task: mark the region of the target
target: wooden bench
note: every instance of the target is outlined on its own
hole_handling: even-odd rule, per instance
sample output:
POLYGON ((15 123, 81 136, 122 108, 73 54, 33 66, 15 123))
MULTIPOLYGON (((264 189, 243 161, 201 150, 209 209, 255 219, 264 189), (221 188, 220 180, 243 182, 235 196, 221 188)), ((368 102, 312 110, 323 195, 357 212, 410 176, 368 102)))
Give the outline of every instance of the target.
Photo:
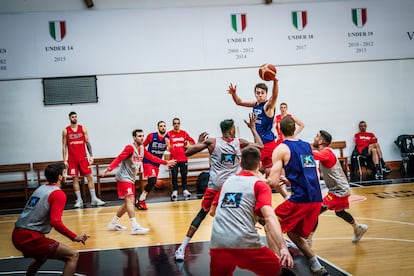
POLYGON ((31 191, 29 190, 28 181, 28 172, 31 171, 31 163, 21 163, 19 164, 10 164, 0 165, 0 172, 1 176, 0 181, 0 198, 19 198, 21 197, 27 200, 29 196, 31 191))
POLYGON ((343 171, 344 169, 344 171, 346 175, 348 171, 349 173, 349 167, 348 156, 344 156, 344 150, 346 147, 346 141, 332 141, 329 146, 331 148, 335 150, 339 150, 339 154, 338 159, 341 164, 343 171))
MULTIPOLYGON (((110 191, 117 190, 116 180, 115 177, 115 173, 116 169, 106 175, 107 176, 102 177, 103 172, 110 164, 116 157, 106 157, 104 158, 94 158, 94 163, 91 165, 94 166, 94 174, 96 178, 96 188, 98 197, 101 197, 103 191, 110 191), (108 180, 110 181, 105 181, 104 179, 108 180)), ((137 177, 135 185, 136 191, 140 191, 145 183, 144 182, 143 176, 142 172, 137 175, 137 177)), ((140 195, 137 192, 136 195, 140 195)))
MULTIPOLYGON (((208 171, 210 170, 210 166, 209 161, 210 154, 207 150, 203 150, 203 151, 197 153, 191 156, 188 156, 188 169, 187 184, 190 185, 195 185, 198 177, 201 172, 208 171)), ((165 160, 170 160, 170 155, 171 154, 167 153, 163 156, 165 160)), ((179 182, 181 181, 181 177, 179 175, 179 182)), ((170 174, 170 183, 171 181, 171 172, 170 174)), ((170 169, 167 170, 170 172, 170 169)))

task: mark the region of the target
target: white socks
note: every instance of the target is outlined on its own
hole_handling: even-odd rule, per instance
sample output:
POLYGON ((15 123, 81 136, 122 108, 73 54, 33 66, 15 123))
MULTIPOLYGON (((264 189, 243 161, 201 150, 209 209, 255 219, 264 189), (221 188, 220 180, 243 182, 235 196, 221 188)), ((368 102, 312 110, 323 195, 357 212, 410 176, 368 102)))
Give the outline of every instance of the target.
POLYGON ((132 224, 132 229, 137 228, 135 227, 140 227, 140 226, 137 222, 135 217, 131 218, 130 217, 131 226, 132 224))
POLYGON ((82 201, 81 192, 79 191, 75 191, 75 193, 77 200, 82 201))
POLYGON ((90 191, 89 189, 91 197, 91 201, 97 200, 97 198, 96 194, 95 189, 91 189, 90 191))
POLYGON ((146 199, 147 193, 148 192, 143 191, 140 196, 139 199, 139 201, 142 201, 146 199))
POLYGON ((310 259, 309 260, 311 267, 312 271, 316 271, 321 269, 322 267, 318 260, 316 255, 314 256, 310 259))

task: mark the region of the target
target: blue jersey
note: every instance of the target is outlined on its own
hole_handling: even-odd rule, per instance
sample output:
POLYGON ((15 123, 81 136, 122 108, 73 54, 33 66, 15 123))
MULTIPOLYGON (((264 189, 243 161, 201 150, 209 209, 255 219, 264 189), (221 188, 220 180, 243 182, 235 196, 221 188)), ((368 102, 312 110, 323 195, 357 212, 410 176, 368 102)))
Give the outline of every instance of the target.
POLYGON ((292 193, 289 200, 292 202, 297 203, 322 202, 322 197, 317 171, 316 163, 309 143, 299 140, 297 141, 285 140, 282 142, 290 148, 290 159, 288 163, 284 164, 285 174, 286 178, 290 181, 291 185, 292 193))
MULTIPOLYGON (((158 132, 154 132, 149 134, 144 142, 144 145, 148 145, 148 146, 147 150, 152 154, 162 159, 164 153, 167 147, 166 142, 166 138, 168 138, 168 135, 161 137, 158 134, 158 132)), ((146 164, 151 164, 159 168, 160 164, 153 162, 145 158, 144 157, 143 163, 146 164)))
POLYGON ((256 129, 258 133, 261 138, 263 143, 268 143, 266 142, 274 141, 276 137, 272 131, 273 126, 274 116, 270 117, 269 118, 265 112, 264 107, 264 106, 267 102, 266 100, 264 103, 258 104, 256 103, 253 107, 253 113, 256 114, 257 118, 256 123, 256 129))

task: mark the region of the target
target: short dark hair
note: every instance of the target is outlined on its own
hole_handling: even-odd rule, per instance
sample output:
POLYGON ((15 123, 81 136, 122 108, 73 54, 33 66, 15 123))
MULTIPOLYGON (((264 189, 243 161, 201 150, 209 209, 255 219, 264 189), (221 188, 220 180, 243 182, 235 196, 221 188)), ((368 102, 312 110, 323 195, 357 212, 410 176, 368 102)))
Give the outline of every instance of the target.
POLYGON ((132 137, 135 137, 137 135, 135 134, 139 132, 143 132, 143 130, 142 129, 136 129, 132 131, 132 137))
POLYGON ((287 116, 282 119, 280 124, 280 128, 284 136, 293 136, 296 128, 296 124, 294 119, 290 116, 287 116))
POLYGON ((227 120, 223 120, 220 124, 220 126, 222 133, 226 133, 230 131, 234 125, 234 120, 232 119, 225 119, 227 120))
POLYGON ((266 84, 264 83, 259 83, 255 85, 255 91, 256 89, 256 88, 260 88, 266 91, 267 93, 268 89, 268 88, 266 84))
POLYGON ((59 175, 63 175, 63 172, 65 169, 66 168, 64 163, 63 162, 59 162, 57 163, 49 164, 46 168, 44 174, 46 178, 49 183, 56 183, 58 180, 59 175))
POLYGON ((248 170, 253 170, 257 169, 260 163, 260 152, 256 147, 252 146, 246 146, 242 151, 241 157, 241 161, 240 163, 242 168, 248 170))
POLYGON ((77 113, 73 111, 72 110, 69 114, 69 118, 70 117, 73 115, 77 115, 77 113))
POLYGON ((319 133, 320 133, 320 137, 324 140, 325 144, 328 145, 330 144, 332 140, 332 136, 326 131, 324 130, 320 130, 319 133))
POLYGON ((165 123, 165 121, 162 121, 162 120, 158 122, 157 125, 158 126, 162 123, 166 124, 165 123))

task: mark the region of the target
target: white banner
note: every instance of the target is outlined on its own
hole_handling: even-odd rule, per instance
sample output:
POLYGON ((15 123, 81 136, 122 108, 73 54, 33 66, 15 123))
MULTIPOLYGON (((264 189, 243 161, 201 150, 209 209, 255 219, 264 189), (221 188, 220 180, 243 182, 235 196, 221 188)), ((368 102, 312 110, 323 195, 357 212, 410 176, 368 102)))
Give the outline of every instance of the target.
POLYGON ((280 65, 414 58, 414 0, 374 0, 315 3, 303 3, 276 5, 236 6, 213 8, 189 8, 134 10, 91 10, 68 12, 29 13, 0 15, 0 80, 68 76, 137 73, 247 67, 252 67, 268 62, 280 65))

